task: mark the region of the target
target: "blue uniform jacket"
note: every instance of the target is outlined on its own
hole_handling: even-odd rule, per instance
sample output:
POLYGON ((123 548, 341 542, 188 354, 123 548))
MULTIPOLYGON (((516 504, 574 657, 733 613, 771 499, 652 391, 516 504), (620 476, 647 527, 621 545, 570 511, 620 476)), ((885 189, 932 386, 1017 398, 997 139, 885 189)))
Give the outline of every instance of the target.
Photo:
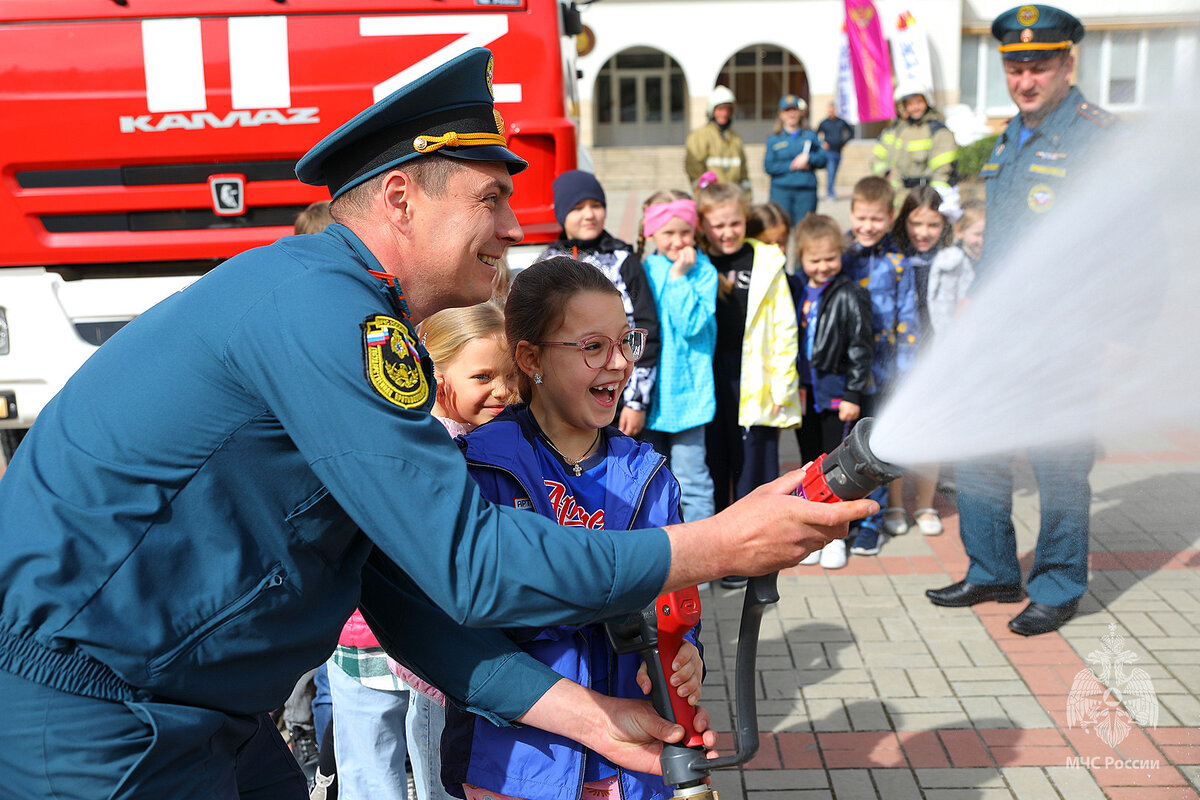
MULTIPOLYGON (((827 156, 816 133, 806 127, 800 129, 795 136, 784 131, 770 136, 767 141, 764 162, 764 171, 771 176, 772 188, 799 189, 817 189, 817 180, 813 170, 825 167, 827 162, 827 156), (809 170, 790 170, 790 164, 792 160, 803 152, 806 142, 809 149, 809 170)), ((799 220, 793 220, 794 225, 799 220)))
POLYGON ((872 368, 872 385, 868 393, 872 395, 889 391, 896 380, 910 369, 916 358, 920 325, 917 293, 913 273, 903 266, 903 257, 891 236, 887 234, 872 247, 861 247, 849 235, 843 258, 843 272, 869 292, 872 308, 872 329, 875 345, 875 353, 872 368))
MULTIPOLYGON (((234 257, 127 325, 91 357, 45 409, 0 482, 0 669, 67 691, 108 699, 151 698, 245 714, 276 708, 289 694, 297 677, 331 653, 343 623, 359 600, 360 574, 373 545, 378 548, 371 573, 400 582, 413 575, 421 592, 384 581, 383 596, 398 600, 382 618, 402 641, 429 617, 405 613, 426 594, 460 623, 478 626, 577 624, 639 610, 653 599, 668 574, 669 542, 661 530, 640 535, 561 529, 547 520, 486 503, 441 424, 427 412, 433 397, 429 358, 419 359, 428 394, 402 409, 373 388, 367 375, 368 317, 401 315, 385 284, 368 273, 381 265, 351 230, 335 224, 321 234, 290 237, 234 257)), ((520 715, 555 679, 550 671, 513 671, 512 651, 500 631, 460 631, 477 642, 454 650, 443 626, 413 647, 441 672, 418 668, 458 701, 505 720, 520 715)))
MULTIPOLYGON (((463 781, 508 795, 535 800, 578 800, 583 779, 585 749, 574 741, 530 727, 500 729, 482 719, 450 709, 443 741, 443 783, 459 797, 463 781)), ((555 512, 543 482, 536 448, 545 448, 538 440, 525 405, 509 407, 493 421, 460 438, 470 470, 485 497, 510 506, 520 498, 529 498, 536 514, 553 517, 555 512)), ((614 532, 679 522, 679 485, 665 466, 665 459, 648 445, 625 436, 611 426, 604 431, 607 460, 604 528, 614 532)), ((601 626, 560 626, 512 632, 528 652, 563 676, 590 686, 590 660, 597 647, 609 653, 609 694, 622 697, 645 698, 634 680, 642 659, 637 654, 613 655, 601 626)), ((619 770, 622 795, 626 800, 656 800, 668 796, 661 777, 619 770)), ((697 626, 687 637, 699 647, 697 626)), ((632 533, 627 538, 640 539, 641 533, 632 533)))
POLYGON ((1099 138, 1116 120, 1111 114, 1086 101, 1077 87, 1072 87, 1067 95, 1031 133, 1023 147, 1019 147, 1022 123, 1020 114, 1014 117, 996 141, 991 156, 981 169, 980 176, 985 180, 987 201, 987 229, 981 261, 976 267, 976 277, 984 277, 1012 246, 1012 242, 1028 237, 1032 229, 1053 210, 1064 190, 1074 178, 1084 173, 1089 151, 1099 143, 1099 138))

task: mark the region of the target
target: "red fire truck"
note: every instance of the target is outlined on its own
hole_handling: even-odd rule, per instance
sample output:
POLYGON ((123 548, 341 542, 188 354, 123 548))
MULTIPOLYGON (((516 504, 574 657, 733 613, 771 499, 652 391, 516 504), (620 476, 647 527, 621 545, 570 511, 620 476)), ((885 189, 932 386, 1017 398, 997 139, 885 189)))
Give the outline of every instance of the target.
POLYGON ((230 256, 289 234, 299 210, 328 193, 295 180, 293 165, 312 145, 363 108, 431 68, 475 46, 489 47, 495 53, 494 96, 506 123, 510 147, 531 164, 516 180, 514 204, 528 246, 556 236, 551 186, 554 175, 576 166, 574 34, 579 33, 579 12, 561 0, 26 0, 0 6, 0 297, 0 426, 6 458, 43 407, 81 363, 123 324, 230 256))

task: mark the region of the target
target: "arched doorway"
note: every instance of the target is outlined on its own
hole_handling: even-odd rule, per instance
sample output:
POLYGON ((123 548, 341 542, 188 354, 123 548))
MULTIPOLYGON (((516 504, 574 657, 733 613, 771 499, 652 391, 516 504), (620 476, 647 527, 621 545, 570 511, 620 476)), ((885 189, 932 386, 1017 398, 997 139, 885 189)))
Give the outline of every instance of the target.
POLYGON ((688 131, 686 110, 688 95, 683 72, 677 62, 664 52, 648 47, 633 47, 622 51, 607 61, 597 75, 594 88, 595 128, 594 142, 598 146, 660 145, 682 143, 688 131))
MULTIPOLYGON (((737 98, 735 128, 747 143, 763 142, 772 130, 778 115, 778 100, 785 94, 795 94, 809 102, 810 96, 807 74, 802 62, 792 52, 774 45, 758 44, 744 48, 726 62, 718 76, 718 84, 728 86, 737 98)), ((809 108, 809 123, 813 117, 809 108)))

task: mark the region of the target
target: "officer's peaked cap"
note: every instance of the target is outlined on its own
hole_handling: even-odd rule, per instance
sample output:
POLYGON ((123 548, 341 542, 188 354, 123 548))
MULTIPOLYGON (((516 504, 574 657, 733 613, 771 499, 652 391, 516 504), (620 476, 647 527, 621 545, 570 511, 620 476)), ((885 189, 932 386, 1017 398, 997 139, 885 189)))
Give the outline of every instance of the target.
POLYGON ((1069 52, 1071 45, 1083 39, 1085 31, 1083 24, 1073 15, 1056 7, 1044 5, 1023 5, 1004 12, 995 19, 991 28, 992 34, 1000 42, 999 51, 1004 60, 1027 61, 1044 59, 1060 53, 1069 52))
POLYGON ((297 162, 296 175, 304 184, 327 185, 333 198, 367 180, 416 157, 435 152, 461 160, 503 162, 511 175, 526 168, 529 164, 508 149, 502 117, 495 111, 492 87, 493 56, 486 48, 474 48, 422 75, 367 108, 324 138, 297 162))

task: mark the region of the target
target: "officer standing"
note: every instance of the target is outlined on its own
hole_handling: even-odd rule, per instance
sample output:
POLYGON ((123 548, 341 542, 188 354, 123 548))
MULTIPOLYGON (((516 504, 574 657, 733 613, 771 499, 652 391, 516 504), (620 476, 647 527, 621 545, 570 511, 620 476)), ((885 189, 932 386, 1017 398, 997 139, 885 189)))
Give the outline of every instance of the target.
POLYGON ((881 133, 873 149, 872 174, 889 180, 895 191, 897 207, 902 203, 909 190, 924 185, 931 185, 944 196, 949 189, 958 152, 954 137, 939 113, 930 104, 931 92, 928 87, 911 82, 899 84, 894 93, 898 119, 881 133))
POLYGON ((656 594, 733 572, 758 574, 785 567, 845 532, 845 521, 873 510, 870 502, 820 506, 786 496, 800 476, 792 474, 711 520, 636 533, 559 527, 536 515, 484 503, 443 427, 430 416, 432 368, 413 327, 436 310, 484 301, 506 248, 523 236, 509 204, 515 174, 527 165, 507 147, 503 123, 493 106, 491 53, 477 48, 428 73, 356 116, 313 148, 296 166, 300 180, 330 187, 335 226, 237 255, 127 325, 85 364, 46 408, 0 482, 0 692, 7 716, 0 730, 0 769, 8 794, 23 798, 303 798, 306 782, 265 713, 286 699, 298 676, 325 659, 363 590, 362 610, 390 650, 462 706, 501 722, 522 721, 569 736, 637 770, 653 770, 654 740, 682 734, 635 700, 620 705, 516 658, 503 633, 453 627, 578 624, 641 610, 656 594))
MULTIPOLYGON (((1002 269, 1004 254, 1036 226, 1053 219, 1052 211, 1061 192, 1070 190, 1070 179, 1080 174, 1080 163, 1114 118, 1089 102, 1069 83, 1075 61, 1070 48, 1084 37, 1084 26, 1071 14, 1047 5, 1027 5, 1007 11, 996 19, 991 30, 1000 43, 1008 90, 1019 111, 996 142, 992 155, 981 171, 987 189, 987 235, 977 278, 985 282, 989 270, 1002 269)), ((1074 615, 1088 582, 1090 471, 1095 459, 1091 444, 1028 452, 1040 493, 1041 525, 1027 588, 1030 604, 1008 624, 1012 631, 1027 636, 1055 631, 1074 615)), ((1012 511, 1012 474, 1009 464, 975 463, 956 465, 957 497, 962 539, 971 563, 964 581, 926 593, 933 603, 945 606, 967 606, 983 601, 1018 602, 1022 595, 1012 511)))

